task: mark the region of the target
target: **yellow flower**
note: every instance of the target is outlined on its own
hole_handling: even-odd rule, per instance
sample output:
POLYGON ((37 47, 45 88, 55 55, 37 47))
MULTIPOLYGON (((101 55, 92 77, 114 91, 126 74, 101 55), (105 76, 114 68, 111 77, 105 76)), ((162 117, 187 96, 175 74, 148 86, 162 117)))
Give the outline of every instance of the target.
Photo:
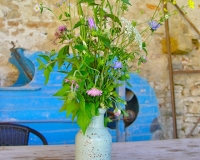
POLYGON ((176 0, 172 0, 174 1, 171 3, 176 4, 176 0))
POLYGON ((190 8, 194 8, 194 1, 192 0, 188 0, 188 4, 190 8))

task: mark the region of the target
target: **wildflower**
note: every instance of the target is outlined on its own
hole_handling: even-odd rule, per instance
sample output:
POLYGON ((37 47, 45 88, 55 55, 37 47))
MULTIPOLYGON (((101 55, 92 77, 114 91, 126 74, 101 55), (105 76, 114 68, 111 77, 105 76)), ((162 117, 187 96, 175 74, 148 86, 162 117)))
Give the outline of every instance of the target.
POLYGON ((75 80, 71 80, 71 83, 74 84, 75 82, 75 80))
POLYGON ((194 4, 193 0, 188 0, 188 4, 190 8, 194 8, 194 4))
POLYGON ((37 3, 34 7, 35 12, 41 11, 40 10, 40 5, 38 4, 37 3))
POLYGON ((89 95, 92 96, 96 97, 94 96, 98 96, 102 95, 102 91, 95 88, 93 88, 85 92, 89 95))
POLYGON ((61 33, 62 32, 66 31, 66 26, 59 26, 58 29, 61 33))
POLYGON ((115 116, 120 116, 121 112, 121 110, 116 107, 114 111, 113 112, 115 116))
POLYGON ((88 18, 88 20, 89 28, 92 29, 94 28, 95 30, 96 26, 95 23, 93 19, 94 18, 88 18))
POLYGON ((65 81, 67 84, 70 80, 69 79, 65 79, 65 81))
POLYGON ((142 38, 140 34, 137 29, 133 26, 131 22, 126 19, 122 17, 121 20, 122 23, 125 24, 125 34, 130 38, 134 37, 134 40, 138 45, 141 51, 142 47, 142 38))
POLYGON ((161 26, 161 24, 155 21, 152 21, 148 22, 148 24, 150 27, 153 33, 153 31, 154 31, 161 26))
POLYGON ((116 61, 115 63, 114 61, 114 65, 113 68, 116 69, 122 68, 122 62, 116 61))
POLYGON ((75 88, 78 89, 79 87, 79 86, 76 82, 75 88))

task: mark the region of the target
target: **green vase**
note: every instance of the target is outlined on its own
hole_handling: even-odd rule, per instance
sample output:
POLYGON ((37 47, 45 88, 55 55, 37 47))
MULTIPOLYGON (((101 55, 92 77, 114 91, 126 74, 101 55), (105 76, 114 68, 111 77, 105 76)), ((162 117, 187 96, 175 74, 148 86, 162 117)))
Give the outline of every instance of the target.
POLYGON ((94 116, 89 126, 86 131, 85 135, 83 135, 83 133, 81 130, 77 133, 75 143, 75 148, 76 146, 75 153, 75 160, 110 160, 111 158, 111 154, 112 138, 110 134, 107 129, 107 128, 104 127, 104 115, 106 111, 105 109, 99 109, 100 116, 94 116))

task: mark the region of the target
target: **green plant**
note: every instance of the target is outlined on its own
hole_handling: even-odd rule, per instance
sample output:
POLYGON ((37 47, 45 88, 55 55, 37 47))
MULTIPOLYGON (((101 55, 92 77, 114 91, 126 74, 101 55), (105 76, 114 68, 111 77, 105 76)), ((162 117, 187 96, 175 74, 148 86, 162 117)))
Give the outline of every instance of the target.
MULTIPOLYGON (((55 66, 58 66, 58 71, 66 75, 62 83, 62 88, 54 95, 61 98, 64 102, 63 106, 61 107, 60 111, 67 111, 67 116, 71 116, 72 120, 76 120, 84 134, 90 122, 92 117, 98 114, 98 107, 108 109, 115 106, 114 114, 118 116, 122 113, 127 116, 126 112, 121 109, 119 105, 120 103, 125 104, 127 103, 120 97, 116 91, 116 89, 125 82, 127 85, 132 86, 128 82, 131 65, 130 65, 133 60, 137 60, 138 65, 145 63, 147 54, 146 43, 148 39, 164 21, 170 17, 175 11, 169 13, 166 9, 164 14, 158 10, 159 6, 163 4, 162 2, 168 2, 175 3, 174 1, 168 0, 161 0, 151 18, 144 21, 144 23, 138 23, 137 19, 130 21, 123 17, 124 13, 128 12, 129 0, 112 0, 112 4, 110 0, 103 0, 99 1, 95 0, 78 0, 71 4, 69 0, 63 0, 55 5, 61 10, 61 14, 57 17, 62 24, 56 31, 53 43, 58 43, 62 45, 62 48, 57 52, 54 50, 48 53, 41 55, 41 57, 38 61, 40 65, 38 69, 43 69, 46 80, 45 83, 48 82, 50 74, 55 66), (139 31, 138 29, 140 25, 146 25, 145 29, 139 31), (75 24, 73 22, 74 18, 78 18, 75 24), (127 48, 131 45, 131 49, 127 48)), ((46 7, 42 4, 35 6, 35 10, 40 10, 42 14, 45 9, 55 14, 51 9, 46 7)))

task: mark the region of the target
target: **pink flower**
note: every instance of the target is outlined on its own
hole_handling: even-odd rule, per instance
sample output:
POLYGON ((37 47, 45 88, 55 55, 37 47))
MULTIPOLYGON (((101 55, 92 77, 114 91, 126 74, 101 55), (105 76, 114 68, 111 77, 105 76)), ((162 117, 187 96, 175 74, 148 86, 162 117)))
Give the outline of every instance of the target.
POLYGON ((79 87, 79 86, 76 82, 75 88, 78 89, 79 87))
POLYGON ((59 26, 58 29, 60 32, 64 32, 66 30, 66 26, 59 26))
POLYGON ((65 81, 66 83, 70 81, 69 79, 65 79, 65 81))
POLYGON ((96 97, 94 96, 98 96, 102 95, 102 91, 95 88, 93 88, 85 92, 89 95, 92 96, 96 97))
POLYGON ((121 112, 121 110, 117 108, 115 108, 115 110, 113 112, 115 116, 120 116, 121 112))

